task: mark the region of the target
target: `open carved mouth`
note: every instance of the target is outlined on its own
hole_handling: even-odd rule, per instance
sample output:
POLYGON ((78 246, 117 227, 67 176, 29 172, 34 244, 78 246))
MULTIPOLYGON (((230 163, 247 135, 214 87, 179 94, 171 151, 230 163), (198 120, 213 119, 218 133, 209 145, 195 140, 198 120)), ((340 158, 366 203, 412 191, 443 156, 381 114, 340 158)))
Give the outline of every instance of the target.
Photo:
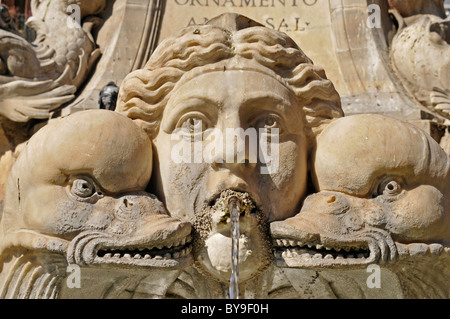
POLYGON ((177 242, 170 243, 153 247, 138 246, 134 247, 116 247, 100 248, 96 254, 96 262, 103 262, 101 263, 110 262, 123 262, 127 260, 131 260, 135 261, 140 260, 166 261, 175 260, 180 260, 185 257, 189 256, 192 250, 191 239, 191 235, 177 242))
POLYGON ((119 267, 127 267, 134 266, 146 268, 170 268, 174 269, 186 266, 193 262, 192 249, 192 236, 189 234, 182 236, 179 235, 161 242, 157 242, 143 238, 127 239, 119 240, 113 236, 107 234, 95 232, 86 232, 81 234, 71 241, 68 251, 68 262, 80 265, 111 265, 119 267))
POLYGON ((278 238, 273 240, 274 253, 276 264, 281 267, 310 268, 321 267, 325 268, 354 265, 366 265, 376 260, 376 254, 371 247, 371 243, 363 241, 344 243, 346 242, 312 242, 283 238, 278 238))
POLYGON ((355 259, 368 258, 370 255, 370 249, 366 246, 331 247, 320 244, 313 245, 313 244, 302 243, 301 241, 283 239, 279 239, 275 241, 274 245, 280 252, 288 257, 292 257, 294 255, 307 258, 337 259, 355 259))

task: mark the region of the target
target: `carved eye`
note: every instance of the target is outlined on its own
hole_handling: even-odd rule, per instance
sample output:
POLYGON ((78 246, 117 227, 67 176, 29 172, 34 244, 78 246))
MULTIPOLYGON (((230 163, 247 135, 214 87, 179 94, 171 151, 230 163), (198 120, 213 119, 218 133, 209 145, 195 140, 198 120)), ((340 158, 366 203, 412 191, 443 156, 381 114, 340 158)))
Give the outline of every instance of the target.
POLYGON ((378 195, 390 196, 394 196, 400 194, 402 190, 401 186, 399 182, 395 180, 388 180, 380 184, 378 191, 378 195))
POLYGON ((96 193, 96 189, 94 184, 93 181, 87 178, 78 178, 73 181, 71 189, 71 192, 75 195, 82 198, 86 198, 90 197, 96 193))

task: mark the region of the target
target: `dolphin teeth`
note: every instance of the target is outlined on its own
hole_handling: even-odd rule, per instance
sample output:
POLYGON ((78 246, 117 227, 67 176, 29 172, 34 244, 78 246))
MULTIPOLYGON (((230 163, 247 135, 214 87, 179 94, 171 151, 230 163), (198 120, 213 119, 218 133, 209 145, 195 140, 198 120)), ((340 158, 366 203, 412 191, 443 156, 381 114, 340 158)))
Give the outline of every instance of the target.
POLYGON ((411 256, 424 256, 428 254, 428 248, 429 248, 427 244, 417 243, 411 243, 413 244, 408 244, 409 254, 411 256))
POLYGON ((302 254, 301 257, 306 260, 310 260, 311 259, 311 255, 307 253, 306 254, 302 254))
POLYGON ((432 255, 441 255, 442 251, 443 253, 444 247, 440 244, 430 244, 429 246, 429 250, 432 255))

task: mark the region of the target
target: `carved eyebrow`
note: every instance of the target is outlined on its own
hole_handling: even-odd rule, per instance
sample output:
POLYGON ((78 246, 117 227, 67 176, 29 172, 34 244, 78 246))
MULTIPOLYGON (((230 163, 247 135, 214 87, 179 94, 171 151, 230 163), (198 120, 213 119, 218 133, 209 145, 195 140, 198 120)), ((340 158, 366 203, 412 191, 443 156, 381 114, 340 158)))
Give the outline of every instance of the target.
POLYGON ((255 92, 248 94, 248 95, 245 99, 243 105, 247 105, 254 104, 257 102, 266 102, 267 104, 267 101, 274 102, 284 105, 289 105, 292 103, 286 101, 286 98, 280 95, 276 94, 272 92, 255 92))

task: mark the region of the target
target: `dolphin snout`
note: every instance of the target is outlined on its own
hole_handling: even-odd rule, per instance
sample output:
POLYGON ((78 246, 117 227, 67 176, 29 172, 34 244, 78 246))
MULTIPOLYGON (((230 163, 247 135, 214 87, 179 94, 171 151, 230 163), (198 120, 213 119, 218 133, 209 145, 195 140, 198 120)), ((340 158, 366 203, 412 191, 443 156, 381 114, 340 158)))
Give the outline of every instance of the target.
POLYGON ((324 191, 311 195, 307 197, 302 208, 302 212, 313 211, 316 213, 329 214, 341 214, 346 212, 351 206, 350 202, 345 195, 340 193, 334 192, 328 192, 324 191))
POLYGON ((137 193, 135 194, 127 194, 122 196, 116 200, 115 212, 115 217, 121 220, 126 221, 137 221, 141 219, 146 218, 151 214, 157 213, 167 215, 163 207, 159 201, 155 198, 149 194, 143 193, 137 193))

